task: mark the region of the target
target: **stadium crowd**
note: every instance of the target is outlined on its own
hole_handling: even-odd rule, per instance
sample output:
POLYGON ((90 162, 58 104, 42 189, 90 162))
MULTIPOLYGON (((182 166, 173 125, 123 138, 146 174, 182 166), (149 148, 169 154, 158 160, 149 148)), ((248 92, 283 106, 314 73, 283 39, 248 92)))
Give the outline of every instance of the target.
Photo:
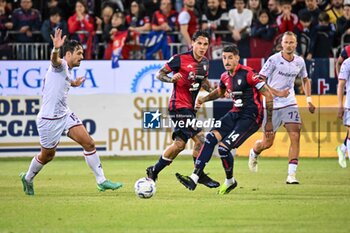
MULTIPOLYGON (((15 45, 43 43, 52 48, 50 36, 58 26, 69 38, 78 40, 83 44, 86 59, 110 59, 115 51, 121 49, 121 59, 168 59, 172 54, 187 50, 191 43, 191 37, 198 28, 210 31, 212 43, 208 53, 209 58, 216 59, 215 53, 221 49, 221 45, 227 42, 236 43, 242 58, 259 57, 267 57, 275 51, 280 51, 280 41, 282 33, 289 31, 295 32, 298 38, 297 53, 306 59, 335 57, 343 46, 350 41, 350 0, 196 0, 49 0, 0 0, 0 57, 7 59, 23 59, 18 52, 14 54, 14 50, 24 49, 15 45)), ((30 59, 41 59, 33 54, 30 59)), ((46 53, 49 54, 49 48, 46 53)))

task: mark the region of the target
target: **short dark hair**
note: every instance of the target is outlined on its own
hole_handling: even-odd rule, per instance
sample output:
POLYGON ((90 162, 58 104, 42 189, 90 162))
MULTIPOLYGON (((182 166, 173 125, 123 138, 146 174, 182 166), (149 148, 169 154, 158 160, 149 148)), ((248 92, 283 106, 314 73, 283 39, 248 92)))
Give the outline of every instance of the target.
POLYGON ((203 30, 199 30, 195 32, 192 37, 192 41, 196 41, 197 38, 201 36, 204 37, 205 37, 209 40, 208 41, 210 45, 210 36, 208 32, 203 30))
POLYGON ((61 12, 62 13, 60 8, 56 7, 54 7, 50 9, 49 12, 49 16, 53 16, 58 14, 59 15, 61 16, 61 12))
POLYGON ((227 45, 223 48, 223 52, 227 52, 232 53, 235 55, 239 55, 239 51, 236 45, 234 44, 229 44, 231 45, 227 45))
POLYGON ((312 20, 312 16, 310 12, 306 11, 302 12, 299 14, 299 17, 300 21, 307 22, 311 22, 312 20))
POLYGON ((63 45, 63 56, 65 56, 67 52, 75 53, 73 52, 77 49, 79 49, 79 47, 83 48, 82 44, 79 41, 75 40, 70 40, 66 39, 63 45))
POLYGON ((328 14, 325 12, 320 12, 319 17, 318 15, 318 19, 320 22, 324 22, 329 23, 330 22, 330 18, 328 14))

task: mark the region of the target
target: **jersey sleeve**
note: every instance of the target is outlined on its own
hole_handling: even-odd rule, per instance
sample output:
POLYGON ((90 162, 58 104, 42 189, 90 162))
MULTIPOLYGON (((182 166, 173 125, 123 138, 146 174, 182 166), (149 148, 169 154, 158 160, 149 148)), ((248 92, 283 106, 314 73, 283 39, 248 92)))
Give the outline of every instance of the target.
POLYGON ((338 77, 338 79, 341 79, 347 81, 349 77, 350 73, 350 69, 349 68, 350 64, 350 60, 349 58, 347 59, 342 63, 338 77))
POLYGON ((224 72, 221 76, 220 81, 218 87, 219 90, 222 90, 225 89, 223 90, 227 89, 225 82, 226 83, 225 77, 225 73, 224 72))
POLYGON ((265 82, 260 79, 259 75, 254 73, 254 72, 250 71, 252 72, 248 72, 247 77, 247 81, 250 86, 254 87, 259 90, 265 85, 265 82))
POLYGON ((179 55, 173 55, 175 56, 171 57, 165 65, 167 68, 173 72, 178 72, 180 69, 181 62, 180 57, 179 55))
POLYGON ((343 49, 340 54, 340 55, 343 59, 344 60, 348 58, 348 54, 346 49, 343 49))
POLYGON ((302 78, 304 78, 308 77, 308 75, 305 62, 302 58, 301 61, 302 59, 302 68, 299 73, 298 76, 302 78))
POLYGON ((61 59, 61 64, 57 66, 55 66, 51 61, 52 71, 57 73, 61 72, 66 69, 67 65, 67 62, 63 59, 61 59))
POLYGON ((275 64, 274 60, 270 57, 265 63, 259 73, 261 75, 267 78, 271 76, 275 68, 275 64))
POLYGON ((182 25, 188 24, 191 18, 190 14, 186 11, 183 11, 179 14, 178 18, 178 22, 181 26, 182 25))

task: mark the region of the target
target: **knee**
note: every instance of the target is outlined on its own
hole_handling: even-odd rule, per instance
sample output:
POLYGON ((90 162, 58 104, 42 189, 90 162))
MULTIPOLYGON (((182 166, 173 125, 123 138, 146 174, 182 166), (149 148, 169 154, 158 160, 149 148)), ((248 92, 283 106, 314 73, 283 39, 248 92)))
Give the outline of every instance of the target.
POLYGON ((173 144, 175 149, 177 153, 179 153, 185 149, 186 143, 184 141, 180 140, 176 140, 173 144))

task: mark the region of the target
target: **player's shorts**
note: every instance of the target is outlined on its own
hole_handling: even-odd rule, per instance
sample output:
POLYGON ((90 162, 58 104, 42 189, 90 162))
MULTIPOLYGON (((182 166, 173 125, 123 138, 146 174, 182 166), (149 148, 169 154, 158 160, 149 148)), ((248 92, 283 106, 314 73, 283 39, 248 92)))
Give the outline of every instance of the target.
MULTIPOLYGON (((299 110, 297 105, 292 105, 294 106, 288 106, 283 108, 275 109, 273 111, 272 121, 273 127, 273 132, 276 132, 278 129, 282 124, 284 125, 289 123, 300 124, 301 124, 301 120, 299 110)), ((266 108, 264 111, 264 117, 262 127, 263 132, 265 132, 266 116, 266 108)))
POLYGON ((346 109, 344 110, 343 119, 343 125, 349 127, 350 127, 350 109, 346 109))
POLYGON ((189 109, 185 108, 180 108, 182 109, 170 110, 169 109, 169 114, 172 121, 176 124, 172 135, 172 138, 174 141, 177 136, 187 143, 188 140, 198 134, 203 129, 196 127, 194 128, 190 126, 188 127, 180 127, 181 124, 179 124, 180 121, 184 122, 183 124, 187 123, 186 122, 196 118, 196 114, 194 110, 189 109))
POLYGON ((234 112, 227 112, 224 116, 220 118, 221 123, 221 127, 215 127, 210 130, 215 130, 219 132, 222 137, 221 141, 229 150, 237 148, 247 139, 253 134, 260 128, 261 122, 257 124, 256 119, 249 117, 243 116, 238 113, 234 112))
POLYGON ((38 117, 36 121, 40 139, 40 143, 43 148, 50 149, 55 148, 59 142, 63 132, 67 131, 71 128, 75 126, 80 125, 82 124, 81 120, 72 112, 68 112, 66 115, 60 118, 56 119, 50 119, 43 117, 38 117))

